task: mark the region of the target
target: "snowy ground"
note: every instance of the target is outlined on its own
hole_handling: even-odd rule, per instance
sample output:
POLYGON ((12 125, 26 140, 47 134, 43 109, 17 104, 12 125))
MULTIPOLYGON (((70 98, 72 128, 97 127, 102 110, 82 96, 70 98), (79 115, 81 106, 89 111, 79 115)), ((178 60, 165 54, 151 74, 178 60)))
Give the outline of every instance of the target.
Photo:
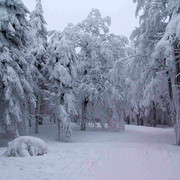
MULTIPOLYGON (((173 129, 159 129, 144 127, 130 126, 126 126, 126 132, 117 133, 99 130, 94 130, 90 129, 86 132, 82 132, 75 128, 73 138, 68 142, 56 142, 54 136, 56 130, 54 126, 43 125, 40 129, 40 133, 37 137, 41 138, 47 142, 49 147, 49 153, 42 157, 14 158, 0 157, 0 180, 180 180, 180 148, 173 145, 175 141, 173 129)), ((5 150, 5 148, 0 147, 0 156, 5 150)))

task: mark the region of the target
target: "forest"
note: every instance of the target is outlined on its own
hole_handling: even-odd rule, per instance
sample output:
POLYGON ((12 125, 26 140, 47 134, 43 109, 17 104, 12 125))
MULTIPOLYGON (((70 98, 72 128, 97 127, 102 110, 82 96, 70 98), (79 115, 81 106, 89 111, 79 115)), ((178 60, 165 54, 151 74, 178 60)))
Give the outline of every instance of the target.
MULTIPOLYGON (((96 8, 92 9, 84 20, 76 24, 69 23, 64 30, 48 30, 41 0, 36 0, 36 7, 31 13, 21 0, 0 0, 0 114, 0 139, 1 143, 4 137, 10 140, 31 135, 42 138, 44 135, 40 132, 48 133, 58 144, 65 140, 72 142, 74 138, 80 140, 91 127, 94 138, 102 133, 114 133, 114 137, 130 131, 134 128, 144 128, 144 131, 152 129, 152 133, 159 129, 163 132, 173 129, 173 139, 170 143, 174 144, 177 151, 179 151, 176 146, 180 146, 180 0, 133 0, 136 7, 135 15, 139 20, 139 26, 133 30, 130 39, 123 35, 117 35, 110 32, 111 20, 109 16, 103 17, 100 11, 96 8)), ((165 178, 178 180, 179 174, 174 178, 165 178)), ((83 176, 80 179, 92 179, 83 176)), ((68 178, 63 179, 79 179, 80 178, 68 178)), ((110 177, 106 179, 120 179, 110 177)), ((24 141, 28 141, 28 137, 24 141)))

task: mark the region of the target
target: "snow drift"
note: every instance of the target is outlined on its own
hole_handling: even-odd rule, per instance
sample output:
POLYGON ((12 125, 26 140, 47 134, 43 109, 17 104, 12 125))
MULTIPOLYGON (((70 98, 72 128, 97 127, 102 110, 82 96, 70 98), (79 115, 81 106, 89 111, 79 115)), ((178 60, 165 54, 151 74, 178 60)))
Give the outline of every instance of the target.
POLYGON ((42 140, 38 138, 27 136, 22 136, 17 138, 11 142, 8 143, 8 145, 7 149, 4 154, 5 156, 12 157, 18 157, 35 156, 41 156, 47 153, 48 148, 46 143, 42 140))

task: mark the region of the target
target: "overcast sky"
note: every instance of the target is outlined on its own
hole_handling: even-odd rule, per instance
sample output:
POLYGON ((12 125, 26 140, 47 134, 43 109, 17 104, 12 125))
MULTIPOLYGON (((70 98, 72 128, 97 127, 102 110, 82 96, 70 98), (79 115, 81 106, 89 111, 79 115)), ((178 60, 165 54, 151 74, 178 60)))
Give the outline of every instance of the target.
MULTIPOLYGON (((135 9, 136 7, 132 0, 42 0, 42 3, 44 11, 44 15, 48 25, 47 26, 48 30, 52 30, 54 29, 58 30, 62 30, 66 27, 68 23, 72 23, 75 24, 82 21, 84 19, 85 19, 92 8, 96 8, 99 9, 103 16, 110 16, 112 20, 112 24, 110 29, 112 33, 114 33, 118 35, 125 35, 129 37, 131 33, 136 26, 138 26, 138 21, 135 17, 135 9)), ((35 5, 35 0, 22 0, 28 9, 31 11, 34 9, 35 5)))

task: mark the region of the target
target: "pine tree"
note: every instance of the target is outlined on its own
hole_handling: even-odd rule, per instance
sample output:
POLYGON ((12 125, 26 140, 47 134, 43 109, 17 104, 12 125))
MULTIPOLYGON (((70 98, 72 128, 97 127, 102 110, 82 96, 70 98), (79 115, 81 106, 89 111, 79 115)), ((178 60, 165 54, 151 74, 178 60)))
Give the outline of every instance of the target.
POLYGON ((32 87, 30 86, 32 79, 29 64, 25 57, 25 49, 27 46, 27 25, 26 14, 30 12, 27 9, 21 1, 21 0, 16 1, 14 0, 0 0, 0 54, 0 74, 1 78, 0 82, 1 98, 0 106, 1 106, 0 124, 3 129, 8 133, 12 132, 14 136, 19 136, 19 130, 24 127, 28 127, 28 118, 29 114, 27 102, 35 104, 34 100, 33 91, 32 87))
POLYGON ((67 137, 71 136, 72 132, 72 128, 71 117, 76 114, 75 103, 74 89, 76 80, 76 64, 77 58, 75 50, 72 43, 71 42, 66 36, 59 32, 55 31, 53 33, 52 31, 50 42, 48 48, 50 55, 48 63, 49 81, 50 82, 48 86, 49 86, 50 99, 53 111, 56 121, 58 129, 57 138, 59 141, 60 139, 60 129, 62 128, 65 132, 67 137))
POLYGON ((38 133, 38 124, 42 124, 43 106, 45 102, 44 103, 44 99, 45 77, 45 68, 47 61, 48 57, 47 50, 47 35, 46 22, 43 15, 43 11, 42 7, 41 0, 36 0, 36 5, 35 10, 31 12, 30 17, 29 24, 30 22, 30 30, 29 35, 30 39, 28 51, 28 57, 31 61, 31 68, 33 79, 35 83, 34 86, 34 90, 36 94, 37 101, 37 105, 36 110, 33 110, 36 115, 35 130, 36 133, 38 133))

